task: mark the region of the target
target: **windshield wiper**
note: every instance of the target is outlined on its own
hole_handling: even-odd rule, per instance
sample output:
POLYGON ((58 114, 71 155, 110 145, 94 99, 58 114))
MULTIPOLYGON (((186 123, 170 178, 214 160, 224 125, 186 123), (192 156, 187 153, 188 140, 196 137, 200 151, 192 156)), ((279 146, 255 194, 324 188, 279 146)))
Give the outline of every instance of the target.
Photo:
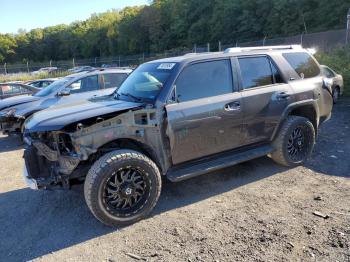
POLYGON ((132 98, 135 102, 141 102, 142 100, 142 98, 140 98, 128 93, 117 93, 117 97, 118 99, 120 95, 121 95, 132 98))

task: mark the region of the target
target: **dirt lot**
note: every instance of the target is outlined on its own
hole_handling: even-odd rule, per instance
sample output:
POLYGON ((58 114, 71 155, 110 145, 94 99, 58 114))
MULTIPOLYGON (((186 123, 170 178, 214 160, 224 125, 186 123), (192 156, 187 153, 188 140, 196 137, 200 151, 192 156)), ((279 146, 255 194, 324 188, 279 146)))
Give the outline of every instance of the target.
POLYGON ((22 150, 16 138, 0 137, 0 261, 11 261, 39 260, 48 261, 134 261, 138 260, 159 261, 350 261, 350 99, 345 99, 335 107, 332 119, 323 126, 312 158, 305 167, 286 169, 275 164, 267 157, 248 162, 225 170, 176 184, 165 182, 160 202, 150 218, 128 227, 120 229, 111 229, 100 224, 89 212, 84 202, 82 186, 70 191, 32 191, 26 188, 21 176, 22 164, 22 150), (328 215, 327 219, 314 215, 315 210, 328 215))

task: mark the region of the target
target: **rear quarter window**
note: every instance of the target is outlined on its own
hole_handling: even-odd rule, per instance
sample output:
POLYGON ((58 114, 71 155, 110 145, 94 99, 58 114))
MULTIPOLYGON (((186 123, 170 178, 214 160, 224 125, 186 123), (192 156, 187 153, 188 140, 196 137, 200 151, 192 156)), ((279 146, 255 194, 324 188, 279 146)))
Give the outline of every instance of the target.
POLYGON ((290 53, 283 53, 282 55, 291 66, 298 74, 301 78, 310 78, 318 76, 320 73, 320 69, 312 57, 312 56, 305 52, 292 52, 290 53))

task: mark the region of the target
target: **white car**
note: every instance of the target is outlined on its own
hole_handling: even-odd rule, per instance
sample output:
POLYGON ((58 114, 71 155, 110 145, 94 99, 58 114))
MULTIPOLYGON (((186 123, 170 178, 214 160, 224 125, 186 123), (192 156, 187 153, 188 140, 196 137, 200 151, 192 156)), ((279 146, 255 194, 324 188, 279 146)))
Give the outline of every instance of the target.
POLYGON ((320 68, 321 68, 321 72, 324 76, 332 81, 332 89, 333 103, 336 104, 339 98, 343 93, 344 89, 344 84, 342 75, 338 74, 332 69, 327 66, 323 65, 321 65, 320 68))

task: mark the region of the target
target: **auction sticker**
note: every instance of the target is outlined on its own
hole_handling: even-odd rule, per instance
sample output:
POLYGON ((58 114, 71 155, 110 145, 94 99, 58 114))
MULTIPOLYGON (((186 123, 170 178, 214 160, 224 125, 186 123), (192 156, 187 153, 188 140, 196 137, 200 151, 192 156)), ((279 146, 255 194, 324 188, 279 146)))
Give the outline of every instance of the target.
POLYGON ((157 69, 168 70, 174 69, 172 68, 177 64, 175 63, 163 63, 159 65, 157 69))

